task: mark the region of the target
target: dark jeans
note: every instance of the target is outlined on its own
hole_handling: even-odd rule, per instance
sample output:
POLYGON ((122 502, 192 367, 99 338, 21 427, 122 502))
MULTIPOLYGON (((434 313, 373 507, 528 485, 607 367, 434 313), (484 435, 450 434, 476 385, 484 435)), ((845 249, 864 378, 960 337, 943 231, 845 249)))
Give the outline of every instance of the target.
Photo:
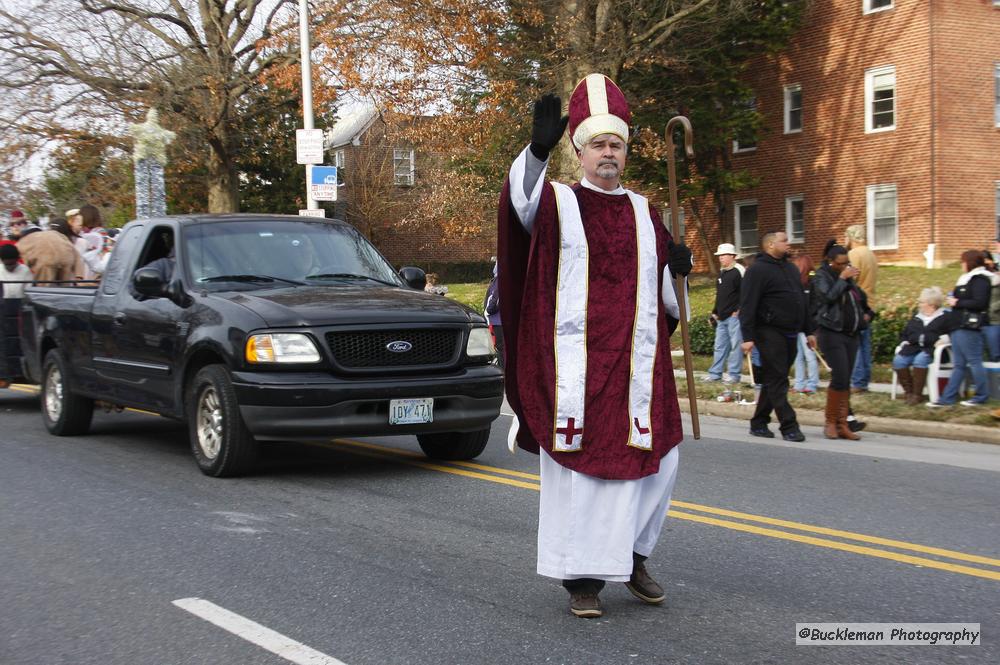
POLYGON ((831 369, 831 377, 829 389, 841 391, 850 389, 852 372, 857 355, 860 341, 858 335, 850 335, 826 329, 821 327, 818 332, 818 345, 820 350, 831 369))
POLYGON ((503 329, 503 325, 493 325, 491 328, 493 332, 499 367, 503 370, 505 367, 505 343, 503 329))
POLYGON ((797 353, 797 333, 789 337, 774 328, 767 326, 758 326, 756 332, 755 346, 760 352, 761 364, 756 379, 762 386, 755 412, 751 420, 751 427, 755 429, 765 428, 770 421, 770 415, 773 410, 779 421, 781 433, 786 433, 798 429, 796 415, 788 400, 789 384, 788 375, 797 353))

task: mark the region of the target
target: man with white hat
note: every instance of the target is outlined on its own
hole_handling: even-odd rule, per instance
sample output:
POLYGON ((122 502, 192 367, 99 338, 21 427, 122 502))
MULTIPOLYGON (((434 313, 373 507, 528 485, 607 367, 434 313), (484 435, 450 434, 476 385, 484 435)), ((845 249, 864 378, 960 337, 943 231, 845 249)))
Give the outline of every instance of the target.
POLYGON ((708 375, 704 380, 710 382, 721 381, 728 384, 739 384, 743 358, 740 349, 742 338, 738 316, 740 292, 740 287, 745 268, 737 262, 737 251, 732 243, 724 243, 719 245, 715 254, 719 258, 720 272, 717 280, 715 304, 711 316, 716 329, 713 363, 708 371, 708 375), (723 379, 723 370, 728 361, 728 378, 723 379))
POLYGON ((630 114, 623 92, 603 74, 590 74, 576 86, 569 103, 569 115, 563 117, 560 98, 548 94, 535 103, 531 144, 514 161, 499 204, 498 247, 501 316, 506 332, 506 392, 516 417, 510 437, 520 448, 540 454, 541 481, 537 573, 560 580, 570 593, 570 610, 585 619, 603 615, 598 594, 607 581, 624 582, 633 594, 648 604, 661 604, 666 595, 645 569, 644 562, 657 543, 676 477, 682 432, 670 353, 670 335, 680 318, 671 275, 687 275, 691 269, 691 251, 675 243, 646 199, 620 186, 626 159, 630 114), (545 180, 548 158, 568 126, 584 176, 573 187, 545 180))

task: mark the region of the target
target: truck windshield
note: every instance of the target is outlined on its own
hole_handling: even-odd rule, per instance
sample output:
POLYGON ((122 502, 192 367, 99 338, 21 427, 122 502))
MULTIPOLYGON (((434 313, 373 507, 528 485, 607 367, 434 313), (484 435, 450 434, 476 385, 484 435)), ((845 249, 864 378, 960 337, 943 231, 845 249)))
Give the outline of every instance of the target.
POLYGON ((402 286, 402 282, 393 269, 364 237, 351 227, 317 221, 292 221, 275 219, 201 224, 184 228, 184 253, 190 274, 195 283, 210 289, 248 289, 286 287, 290 284, 386 284, 402 286))

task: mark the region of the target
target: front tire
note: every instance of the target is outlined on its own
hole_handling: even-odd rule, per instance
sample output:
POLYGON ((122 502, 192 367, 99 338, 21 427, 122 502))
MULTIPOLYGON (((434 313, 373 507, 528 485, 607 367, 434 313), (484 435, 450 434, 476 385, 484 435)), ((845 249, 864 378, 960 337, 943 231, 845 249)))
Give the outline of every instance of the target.
POLYGON ((490 428, 471 432, 455 432, 435 434, 424 434, 418 435, 418 443, 427 457, 440 460, 469 460, 475 458, 483 452, 489 440, 490 428))
POLYGON ((187 393, 187 410, 191 450, 200 469, 206 475, 217 477, 232 477, 242 475, 252 469, 256 460, 258 445, 242 420, 235 392, 227 369, 221 365, 209 365, 200 370, 190 384, 187 393))
POLYGON ((72 393, 67 382, 68 370, 68 363, 58 349, 52 349, 47 353, 43 362, 41 392, 41 412, 45 427, 52 434, 58 436, 71 436, 84 434, 88 432, 93 416, 94 404, 92 399, 72 393))

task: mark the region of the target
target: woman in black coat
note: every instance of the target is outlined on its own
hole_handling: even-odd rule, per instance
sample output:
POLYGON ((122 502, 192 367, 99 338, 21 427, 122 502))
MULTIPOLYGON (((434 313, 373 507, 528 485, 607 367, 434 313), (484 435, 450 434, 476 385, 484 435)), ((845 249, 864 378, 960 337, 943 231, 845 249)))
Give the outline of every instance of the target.
POLYGON ((831 379, 827 394, 824 435, 830 439, 841 438, 856 440, 860 438, 848 425, 850 379, 860 340, 860 331, 868 326, 875 313, 868 307, 866 294, 853 280, 861 272, 851 265, 845 248, 830 240, 825 247, 825 260, 813 279, 811 302, 818 326, 817 333, 818 346, 831 369, 831 379))

